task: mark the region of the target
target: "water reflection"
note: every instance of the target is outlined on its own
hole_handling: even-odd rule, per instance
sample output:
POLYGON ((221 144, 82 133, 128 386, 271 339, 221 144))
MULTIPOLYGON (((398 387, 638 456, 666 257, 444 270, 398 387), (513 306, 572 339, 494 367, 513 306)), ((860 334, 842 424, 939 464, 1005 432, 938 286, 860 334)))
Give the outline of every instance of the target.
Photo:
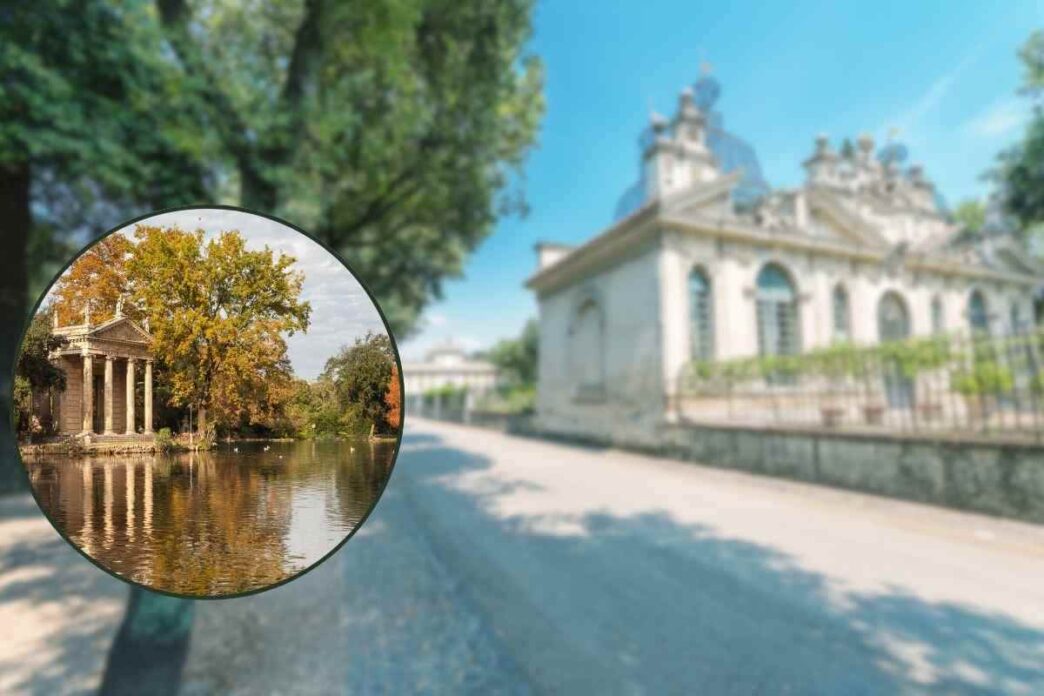
POLYGON ((212 452, 165 455, 26 459, 31 481, 44 510, 76 545, 111 571, 153 588, 191 595, 222 595, 260 588, 292 576, 319 560, 350 533, 372 506, 393 464, 394 442, 297 442, 275 443, 237 443, 238 453, 226 444, 212 452))

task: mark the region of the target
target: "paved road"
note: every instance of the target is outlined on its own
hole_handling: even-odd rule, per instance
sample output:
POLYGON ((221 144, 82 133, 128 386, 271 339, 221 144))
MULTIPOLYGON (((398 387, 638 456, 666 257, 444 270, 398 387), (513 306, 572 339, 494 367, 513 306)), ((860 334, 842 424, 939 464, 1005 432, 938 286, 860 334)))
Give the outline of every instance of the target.
POLYGON ((245 599, 198 603, 181 693, 606 693, 1044 693, 1044 528, 614 451, 572 447, 412 419, 396 471, 376 511, 360 533, 322 567, 284 587, 245 599))
POLYGON ((324 692, 393 693, 878 693, 897 690, 1007 691, 1044 694, 1044 528, 612 451, 569 447, 466 428, 413 421, 392 482, 364 531, 323 568, 281 589, 242 602, 199 605, 185 679, 186 690, 293 691, 307 683, 324 692))

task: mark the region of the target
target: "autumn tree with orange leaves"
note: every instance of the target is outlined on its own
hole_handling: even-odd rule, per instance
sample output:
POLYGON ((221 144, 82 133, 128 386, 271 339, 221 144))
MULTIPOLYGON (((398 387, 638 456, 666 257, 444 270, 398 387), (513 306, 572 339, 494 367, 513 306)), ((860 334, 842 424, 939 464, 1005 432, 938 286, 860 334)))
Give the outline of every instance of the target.
POLYGON ((269 422, 294 392, 285 336, 308 329, 311 306, 299 300, 304 276, 293 269, 294 257, 269 250, 250 250, 239 231, 226 231, 205 242, 203 231, 188 232, 175 228, 137 225, 133 240, 121 234, 108 235, 75 261, 56 286, 54 307, 62 324, 82 323, 84 308, 90 306, 92 325, 112 318, 122 297, 124 315, 140 321, 147 318, 153 341, 152 351, 164 383, 158 386, 172 406, 194 408, 199 429, 205 432, 209 418, 228 426, 244 421, 269 422))
POLYGON ((401 393, 398 368, 394 361, 392 364, 391 377, 385 399, 387 410, 385 414, 385 422, 388 428, 393 431, 397 431, 401 424, 402 413, 401 410, 401 393))
POLYGON ((73 325, 83 323, 85 307, 90 306, 91 323, 96 324, 113 318, 119 299, 124 296, 123 310, 125 315, 138 321, 144 318, 143 311, 132 301, 133 285, 128 275, 127 266, 134 248, 133 242, 122 234, 111 234, 92 246, 62 274, 55 286, 55 298, 54 307, 61 325, 73 325))

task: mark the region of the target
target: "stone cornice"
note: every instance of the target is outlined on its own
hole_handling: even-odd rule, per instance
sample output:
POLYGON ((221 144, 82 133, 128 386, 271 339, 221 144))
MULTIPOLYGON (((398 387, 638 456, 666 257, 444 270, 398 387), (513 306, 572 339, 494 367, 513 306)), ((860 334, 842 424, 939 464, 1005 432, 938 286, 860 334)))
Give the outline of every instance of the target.
POLYGON ((557 262, 537 272, 525 281, 525 286, 541 294, 547 293, 568 284, 584 272, 597 267, 631 249, 640 241, 648 238, 655 234, 660 208, 660 202, 654 199, 635 212, 615 223, 603 232, 575 249, 557 262))
MULTIPOLYGON (((661 230, 675 230, 687 234, 700 234, 710 238, 775 249, 788 249, 861 262, 881 263, 892 250, 890 246, 854 242, 845 243, 811 237, 794 232, 768 231, 734 219, 711 219, 690 214, 682 215, 668 211, 660 200, 653 200, 631 215, 617 222, 600 234, 574 249, 560 260, 530 276, 524 285, 541 295, 549 293, 568 285, 592 271, 603 268, 610 262, 622 257, 661 230)), ((1032 274, 998 270, 919 252, 908 252, 902 262, 908 270, 1032 287, 1040 285, 1044 278, 1032 274)))
MULTIPOLYGON (((891 250, 867 246, 849 245, 793 234, 774 232, 766 232, 740 222, 669 218, 664 218, 661 222, 666 227, 691 233, 695 232, 718 238, 772 248, 797 250, 859 261, 882 262, 891 250)), ((940 274, 1033 286, 1040 284, 1044 279, 1033 275, 1013 272, 1003 272, 980 266, 975 266, 921 253, 909 253, 903 263, 907 269, 932 272, 940 274)))

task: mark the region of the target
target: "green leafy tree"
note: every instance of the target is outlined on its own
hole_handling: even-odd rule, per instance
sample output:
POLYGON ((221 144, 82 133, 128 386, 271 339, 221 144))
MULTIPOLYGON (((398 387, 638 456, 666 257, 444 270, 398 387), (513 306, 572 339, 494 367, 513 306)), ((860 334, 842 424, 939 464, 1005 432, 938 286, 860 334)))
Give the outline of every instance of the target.
MULTIPOLYGON (((443 278, 459 274, 465 257, 491 231, 496 214, 523 210, 520 166, 534 139, 542 108, 540 63, 526 54, 533 0, 289 0, 241 2, 169 0, 17 0, 0 9, 0 214, 5 224, 5 254, 0 255, 0 364, 12 364, 18 332, 28 308, 26 258, 30 248, 43 269, 59 266, 73 233, 96 234, 133 212, 202 201, 237 203, 294 220, 346 254, 374 291, 397 334, 409 332, 425 302, 439 295, 443 278)), ((188 614, 177 600, 135 592, 105 675, 103 690, 147 691, 168 684, 187 645, 188 614), (135 666, 148 657, 150 673, 135 666)))
POLYGON ((1044 221, 1044 114, 1040 101, 1044 91, 1044 31, 1038 30, 1032 34, 1017 53, 1024 70, 1023 82, 1020 92, 1030 97, 1034 103, 1032 117, 1021 141, 998 156, 998 165, 987 175, 997 182, 1001 191, 1005 208, 1018 222, 1021 232, 1026 236, 1037 230, 1044 221))
POLYGON ((338 401, 343 412, 347 417, 345 425, 351 427, 352 423, 362 425, 372 435, 377 432, 392 432, 387 418, 391 406, 386 399, 393 374, 395 359, 389 336, 368 332, 366 336, 356 340, 352 346, 346 346, 339 354, 327 360, 321 380, 327 380, 335 386, 338 401))
POLYGON ((960 228, 959 234, 961 239, 974 239, 980 236, 985 222, 986 211, 985 206, 981 201, 974 199, 968 199, 959 203, 953 212, 954 221, 960 228))
POLYGON ((363 0, 351 3, 316 0, 278 3, 160 0, 157 5, 167 43, 209 110, 208 120, 223 148, 228 175, 243 205, 292 218, 347 255, 380 299, 395 332, 408 332, 427 300, 440 294, 442 278, 459 274, 465 257, 490 232, 498 214, 525 210, 517 183, 542 110, 540 63, 523 52, 530 32, 531 0, 363 0))
POLYGON ((52 309, 40 311, 31 321, 24 337, 16 365, 15 376, 16 383, 15 387, 19 430, 26 425, 30 414, 32 394, 52 390, 64 390, 66 386, 65 373, 51 362, 49 358, 50 353, 63 347, 67 342, 66 338, 52 334, 52 309))
MULTIPOLYGON (((29 289, 39 292, 79 244, 68 241, 100 232, 133 212, 205 200, 210 176, 203 116, 193 91, 186 88, 176 65, 165 57, 152 3, 138 0, 116 3, 85 0, 15 0, 0 7, 0 175, 0 217, 3 221, 3 252, 0 256, 0 408, 7 414, 11 369, 31 302, 29 289)), ((14 474, 17 461, 9 439, 0 434, 3 462, 0 472, 0 489, 22 478, 14 474)))
POLYGON ((536 320, 530 319, 525 325, 519 337, 514 339, 501 340, 485 353, 485 358, 497 367, 500 376, 506 384, 513 386, 531 386, 536 383, 537 373, 539 338, 539 329, 536 320))

